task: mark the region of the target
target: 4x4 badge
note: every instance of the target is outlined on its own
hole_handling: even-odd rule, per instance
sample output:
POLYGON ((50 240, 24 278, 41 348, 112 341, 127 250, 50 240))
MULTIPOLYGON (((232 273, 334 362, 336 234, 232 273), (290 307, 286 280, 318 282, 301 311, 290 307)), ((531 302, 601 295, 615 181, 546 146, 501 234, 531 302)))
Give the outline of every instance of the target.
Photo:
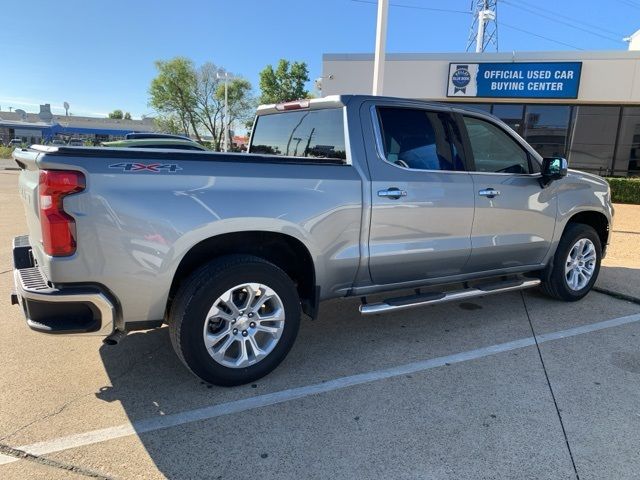
POLYGON ((132 172, 143 171, 152 172, 156 173, 166 171, 171 172, 175 172, 183 169, 176 164, 168 164, 154 163, 150 164, 136 163, 117 163, 109 165, 109 168, 119 169, 125 172, 132 172))

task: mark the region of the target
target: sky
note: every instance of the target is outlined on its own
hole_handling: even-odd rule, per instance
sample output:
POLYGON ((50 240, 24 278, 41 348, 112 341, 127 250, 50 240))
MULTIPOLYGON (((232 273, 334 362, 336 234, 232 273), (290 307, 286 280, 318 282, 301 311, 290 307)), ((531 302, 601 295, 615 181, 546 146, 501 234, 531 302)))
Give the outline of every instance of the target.
MULTIPOLYGON (((155 74, 154 60, 188 56, 198 65, 209 61, 249 80, 258 94, 259 71, 282 58, 308 62, 311 80, 322 75, 322 53, 360 53, 373 51, 375 39, 376 0, 183 0, 179 2, 164 0, 29 0, 19 12, 9 7, 10 0, 0 0, 3 10, 15 12, 0 27, 0 44, 5 47, 0 69, 0 109, 19 108, 36 112, 40 103, 50 103, 54 113, 64 113, 63 102, 68 101, 72 114, 104 116, 116 108, 131 112, 134 118, 154 113, 148 105, 148 87, 155 74)), ((640 28, 640 0, 498 0, 499 51, 595 50, 627 50, 627 44, 621 40, 640 28)), ((459 52, 465 50, 471 19, 471 0, 390 0, 387 52, 459 52)))

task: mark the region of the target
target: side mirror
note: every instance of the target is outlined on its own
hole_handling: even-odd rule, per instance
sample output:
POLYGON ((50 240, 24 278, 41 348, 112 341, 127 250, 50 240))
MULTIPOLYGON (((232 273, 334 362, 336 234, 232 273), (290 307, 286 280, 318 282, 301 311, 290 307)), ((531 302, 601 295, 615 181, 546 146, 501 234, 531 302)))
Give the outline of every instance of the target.
POLYGON ((548 182, 559 179, 567 175, 568 167, 568 163, 565 158, 557 157, 549 157, 543 158, 542 167, 542 175, 544 179, 548 182))

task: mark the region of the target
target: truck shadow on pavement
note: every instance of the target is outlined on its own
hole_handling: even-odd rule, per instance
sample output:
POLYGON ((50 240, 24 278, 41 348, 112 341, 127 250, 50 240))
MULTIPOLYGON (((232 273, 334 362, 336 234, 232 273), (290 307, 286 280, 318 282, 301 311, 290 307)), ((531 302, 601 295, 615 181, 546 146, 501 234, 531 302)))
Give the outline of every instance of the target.
MULTIPOLYGON (((340 377, 453 353, 530 335, 529 326, 521 311, 522 299, 519 292, 465 302, 429 307, 364 319, 357 312, 358 301, 354 299, 330 301, 323 306, 320 319, 316 321, 303 320, 298 339, 287 359, 274 372, 252 384, 228 389, 209 385, 192 375, 174 354, 166 327, 142 332, 132 332, 116 346, 102 345, 100 354, 111 385, 103 387, 96 393, 97 399, 107 402, 119 401, 135 429, 137 421, 173 414, 302 386, 320 383, 340 377)), ((238 418, 227 416, 139 434, 139 438, 150 458, 162 474, 169 478, 228 478, 234 476, 234 468, 222 455, 226 444, 241 441, 231 433, 238 418)), ((640 296, 640 269, 603 266, 599 286, 612 289, 611 278, 635 286, 636 295, 640 296)), ((547 311, 550 316, 561 318, 574 306, 546 298, 535 288, 524 294, 535 310, 547 311)), ((591 293, 580 303, 585 311, 599 307, 606 297, 591 293)), ((608 319, 601 314, 615 316, 629 310, 631 306, 622 306, 623 310, 603 308, 598 315, 583 321, 594 322, 608 319)), ((247 452, 247 461, 260 465, 269 453, 267 447, 247 452)), ((257 415, 254 420, 251 412, 244 412, 243 421, 257 421, 264 430, 271 421, 257 415)), ((266 473, 286 472, 285 467, 269 463, 266 473)), ((133 452, 127 462, 137 462, 133 452)), ((262 437, 261 442, 268 446, 269 439, 262 437)))

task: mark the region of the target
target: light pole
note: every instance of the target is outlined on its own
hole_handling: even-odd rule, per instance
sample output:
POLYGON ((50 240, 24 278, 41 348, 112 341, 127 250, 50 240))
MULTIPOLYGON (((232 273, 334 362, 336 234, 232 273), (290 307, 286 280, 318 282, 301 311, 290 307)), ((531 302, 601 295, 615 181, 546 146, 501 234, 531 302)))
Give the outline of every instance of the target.
POLYGON ((225 95, 224 112, 224 120, 223 124, 224 132, 224 138, 223 151, 227 152, 229 148, 229 126, 228 103, 228 83, 229 75, 227 71, 224 71, 223 75, 219 72, 216 74, 218 79, 224 78, 224 91, 225 95))
POLYGON ((383 90, 385 59, 387 23, 388 7, 388 0, 378 0, 377 20, 376 31, 376 38, 374 64, 373 84, 372 95, 381 95, 383 90))

